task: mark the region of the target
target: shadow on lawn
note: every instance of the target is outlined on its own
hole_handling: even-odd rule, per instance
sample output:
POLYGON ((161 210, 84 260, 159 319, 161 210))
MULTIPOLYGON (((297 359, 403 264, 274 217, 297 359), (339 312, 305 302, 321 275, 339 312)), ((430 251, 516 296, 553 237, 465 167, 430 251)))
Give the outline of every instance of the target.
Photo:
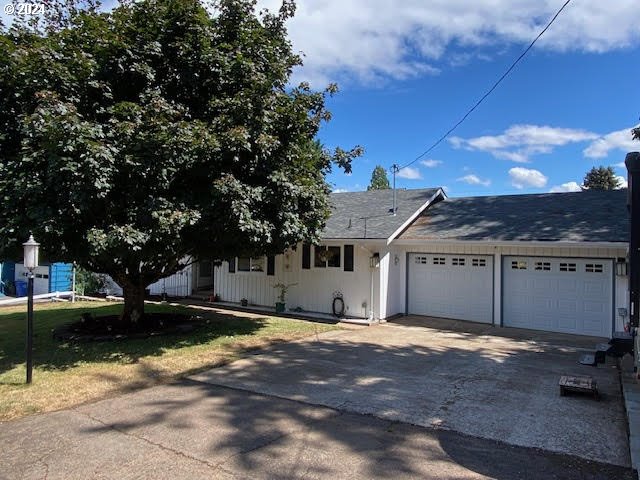
MULTIPOLYGON (((334 340, 282 344, 258 355, 255 362, 230 365, 222 370, 219 379, 231 376, 241 380, 226 387, 199 381, 187 380, 82 407, 83 411, 102 423, 77 432, 88 440, 99 441, 97 434, 114 430, 143 438, 149 442, 223 468, 242 477, 293 479, 305 477, 336 478, 468 478, 469 471, 501 480, 527 478, 603 479, 607 478, 632 479, 630 469, 608 465, 438 429, 424 428, 398 422, 392 413, 389 419, 377 418, 409 404, 420 415, 449 422, 459 415, 477 427, 482 423, 482 414, 458 388, 473 379, 477 382, 489 382, 496 387, 479 390, 473 402, 498 408, 501 403, 511 406, 504 415, 495 415, 495 421, 507 430, 536 409, 526 401, 544 387, 520 374, 541 369, 552 369, 552 378, 562 366, 546 367, 549 358, 525 349, 521 352, 531 360, 522 366, 514 355, 497 360, 489 349, 468 350, 454 346, 392 345, 334 340), (371 406, 370 415, 347 413, 358 402, 371 406), (513 383, 509 389, 501 388, 508 378, 513 383)), ((611 406, 577 398, 566 410, 579 407, 592 416, 611 406)), ((554 416, 537 419, 551 435, 559 428, 553 426, 554 416)), ((571 434, 582 440, 584 431, 571 434)))
MULTIPOLYGON (((48 370, 62 370, 74 367, 82 363, 109 362, 131 364, 138 363, 142 357, 163 355, 168 350, 177 349, 204 344, 220 338, 227 337, 250 336, 257 333, 266 326, 266 318, 248 318, 177 307, 170 311, 201 315, 204 319, 202 326, 191 332, 162 335, 144 338, 124 339, 100 342, 70 342, 54 340, 51 330, 63 324, 76 321, 84 311, 89 311, 96 316, 112 315, 122 307, 113 305, 83 309, 78 308, 71 311, 57 310, 43 310, 35 312, 34 325, 34 363, 37 368, 48 370)), ((3 315, 0 310, 0 374, 12 369, 25 361, 24 343, 25 339, 25 313, 14 313, 3 315)))

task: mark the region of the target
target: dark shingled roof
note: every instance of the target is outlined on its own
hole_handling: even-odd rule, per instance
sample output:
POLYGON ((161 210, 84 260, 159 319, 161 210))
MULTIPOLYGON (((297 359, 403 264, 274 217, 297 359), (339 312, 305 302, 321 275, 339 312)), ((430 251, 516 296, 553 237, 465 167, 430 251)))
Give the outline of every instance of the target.
POLYGON ((629 234, 629 219, 626 206, 627 189, 609 191, 596 191, 459 198, 446 199, 430 207, 400 235, 400 239, 466 240, 487 241, 557 241, 580 242, 627 242, 629 234))
POLYGON ((387 239, 397 230, 423 205, 438 192, 437 188, 430 189, 396 190, 397 202, 397 212, 396 216, 391 215, 393 200, 393 189, 358 192, 333 193, 330 197, 332 208, 332 213, 322 234, 323 239, 345 239, 352 238, 387 239))

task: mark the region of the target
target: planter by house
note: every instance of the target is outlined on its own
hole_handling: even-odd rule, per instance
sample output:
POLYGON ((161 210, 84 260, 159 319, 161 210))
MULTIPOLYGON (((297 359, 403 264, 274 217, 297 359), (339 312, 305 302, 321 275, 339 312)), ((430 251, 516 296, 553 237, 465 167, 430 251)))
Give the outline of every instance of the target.
POLYGON ((278 283, 274 285, 273 284, 273 288, 279 289, 278 300, 275 304, 275 309, 276 313, 281 313, 285 311, 286 306, 285 301, 286 293, 290 287, 296 285, 295 283, 287 284, 282 283, 278 283))

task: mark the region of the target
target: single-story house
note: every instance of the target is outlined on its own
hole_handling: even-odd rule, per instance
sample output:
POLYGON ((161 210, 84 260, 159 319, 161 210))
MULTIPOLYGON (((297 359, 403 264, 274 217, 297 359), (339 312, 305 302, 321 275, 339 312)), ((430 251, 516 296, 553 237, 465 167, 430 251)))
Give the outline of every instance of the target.
POLYGON ((607 337, 623 328, 628 302, 627 258, 629 227, 625 190, 450 198, 440 188, 396 191, 396 207, 394 215, 392 190, 331 194, 332 213, 323 232, 321 246, 300 245, 274 257, 238 258, 225 261, 219 267, 208 263, 194 266, 194 289, 204 282, 211 285, 223 301, 240 302, 244 297, 250 304, 273 306, 277 298, 276 283, 293 284, 286 296, 287 309, 333 313, 335 296, 342 296, 345 315, 372 320, 384 320, 396 315, 415 314, 566 333, 607 337))

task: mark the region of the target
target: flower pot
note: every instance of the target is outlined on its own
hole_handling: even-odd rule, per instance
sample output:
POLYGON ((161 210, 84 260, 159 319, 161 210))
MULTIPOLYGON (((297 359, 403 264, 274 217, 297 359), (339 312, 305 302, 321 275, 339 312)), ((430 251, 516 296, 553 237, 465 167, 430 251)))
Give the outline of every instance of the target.
POLYGON ((242 299, 241 301, 241 305, 244 307, 246 307, 248 304, 248 300, 246 299, 242 299))
POLYGON ((285 310, 285 303, 283 302, 276 302, 275 305, 275 309, 276 313, 283 313, 285 310))

